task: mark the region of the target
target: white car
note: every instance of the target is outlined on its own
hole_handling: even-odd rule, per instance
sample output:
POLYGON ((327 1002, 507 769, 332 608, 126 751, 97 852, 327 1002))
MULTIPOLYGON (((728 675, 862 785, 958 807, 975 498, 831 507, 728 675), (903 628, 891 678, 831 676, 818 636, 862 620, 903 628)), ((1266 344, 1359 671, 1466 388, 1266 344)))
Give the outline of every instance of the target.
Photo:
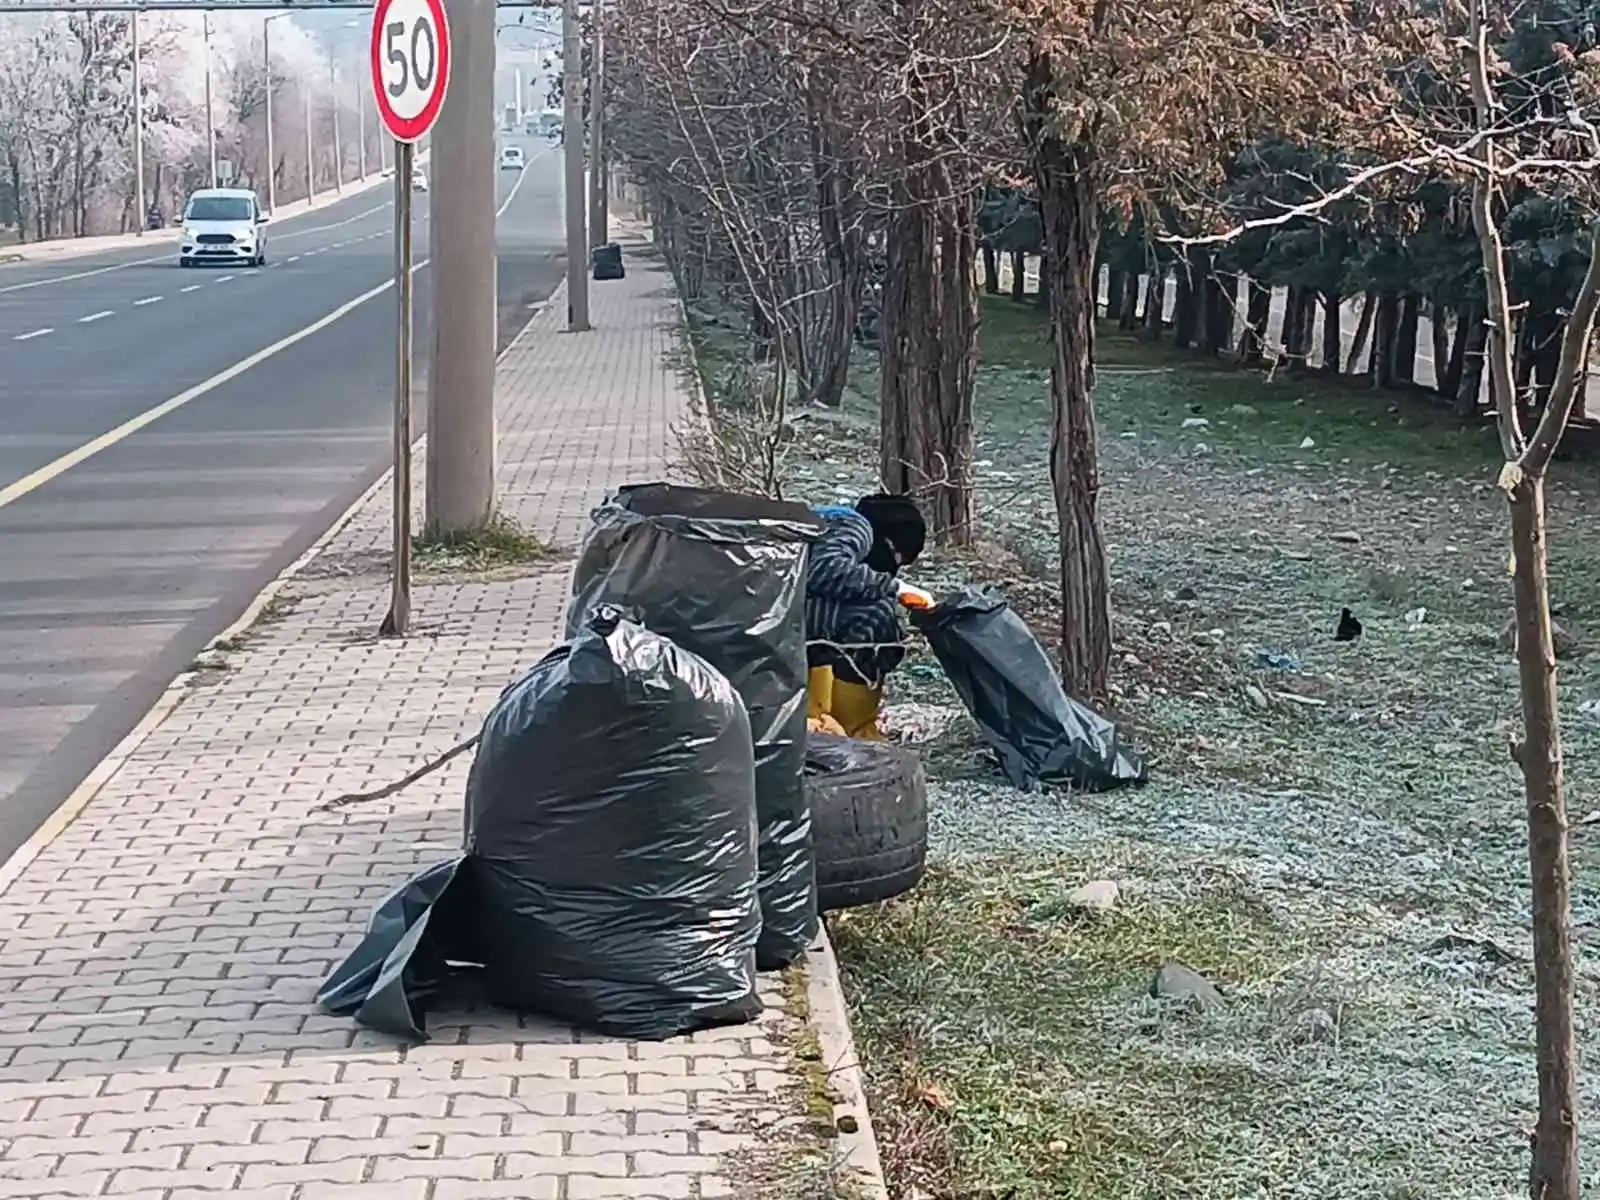
POLYGON ((522 149, 517 146, 506 146, 501 150, 499 165, 501 170, 523 170, 525 166, 525 158, 522 149))
POLYGON ((415 192, 428 192, 429 188, 427 176, 421 167, 413 167, 411 174, 411 189, 415 192))
POLYGON ((190 196, 183 213, 178 265, 185 267, 214 262, 259 267, 267 262, 267 236, 265 227, 269 219, 255 192, 247 189, 218 188, 198 190, 190 196))

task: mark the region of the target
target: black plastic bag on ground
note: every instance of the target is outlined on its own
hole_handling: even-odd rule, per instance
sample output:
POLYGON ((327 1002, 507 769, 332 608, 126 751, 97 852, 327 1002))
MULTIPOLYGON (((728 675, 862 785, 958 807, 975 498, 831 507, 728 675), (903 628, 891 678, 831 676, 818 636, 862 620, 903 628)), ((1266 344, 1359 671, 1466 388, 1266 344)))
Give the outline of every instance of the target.
POLYGON ((1022 618, 996 593, 969 589, 946 598, 930 610, 911 612, 912 624, 925 638, 993 751, 1010 785, 1027 791, 1041 784, 1065 784, 1089 791, 1104 791, 1146 781, 1146 770, 1140 758, 1124 746, 1115 725, 1066 693, 1054 664, 1022 618))
POLYGON ((568 625, 575 629, 597 604, 617 604, 637 613, 647 627, 702 657, 734 683, 749 713, 755 750, 762 927, 756 958, 761 969, 780 968, 799 958, 815 938, 818 925, 810 820, 802 783, 805 738, 806 662, 803 599, 808 546, 823 531, 820 519, 803 505, 701 488, 654 483, 624 487, 596 512, 573 575, 568 625))
POLYGON ((497 1004, 568 1020, 616 1037, 655 1039, 758 1015, 754 951, 759 929, 753 760, 748 717, 730 682, 703 660, 605 606, 572 639, 507 688, 487 717, 468 783, 462 860, 425 871, 381 907, 365 941, 324 986, 319 1003, 401 1037, 420 1035, 427 1003, 454 962, 470 962, 483 994, 497 1004))

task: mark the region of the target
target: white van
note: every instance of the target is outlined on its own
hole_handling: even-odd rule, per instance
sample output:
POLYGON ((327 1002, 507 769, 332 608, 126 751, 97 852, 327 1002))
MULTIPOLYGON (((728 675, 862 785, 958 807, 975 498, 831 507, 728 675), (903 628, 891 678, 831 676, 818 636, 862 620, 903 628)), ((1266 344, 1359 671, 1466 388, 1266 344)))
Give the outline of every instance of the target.
POLYGON ((183 212, 178 265, 186 267, 212 262, 259 267, 267 262, 267 214, 263 209, 255 192, 247 189, 218 188, 198 190, 191 195, 183 212))

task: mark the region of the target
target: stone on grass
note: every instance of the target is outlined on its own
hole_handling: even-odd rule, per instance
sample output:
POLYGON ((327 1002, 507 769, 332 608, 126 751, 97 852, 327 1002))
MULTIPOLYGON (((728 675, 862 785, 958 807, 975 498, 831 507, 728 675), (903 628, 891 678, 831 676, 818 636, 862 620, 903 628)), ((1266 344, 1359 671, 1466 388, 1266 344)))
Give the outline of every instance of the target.
POLYGON ((1262 689, 1253 684, 1247 684, 1244 689, 1245 694, 1249 701, 1259 710, 1266 710, 1269 706, 1268 698, 1262 689))
POLYGON ((1359 532, 1351 530, 1333 532, 1329 536, 1332 541, 1343 544, 1358 545, 1362 543, 1362 537, 1359 532))
POLYGON ((1155 998, 1180 1002, 1201 1013, 1226 1007, 1225 1002, 1217 988, 1197 972, 1179 963, 1167 963, 1160 968, 1152 983, 1150 991, 1155 998))
POLYGON ((1334 1041, 1337 1036, 1337 1021, 1327 1010, 1320 1008, 1312 1008, 1299 1013, 1294 1020, 1291 1030, 1291 1035, 1295 1041, 1306 1043, 1326 1043, 1334 1041))
POLYGON ((1119 897, 1119 886, 1112 880, 1102 879, 1092 881, 1083 885, 1071 892, 1067 898, 1069 904, 1076 908, 1088 911, 1099 912, 1109 911, 1114 907, 1119 897))

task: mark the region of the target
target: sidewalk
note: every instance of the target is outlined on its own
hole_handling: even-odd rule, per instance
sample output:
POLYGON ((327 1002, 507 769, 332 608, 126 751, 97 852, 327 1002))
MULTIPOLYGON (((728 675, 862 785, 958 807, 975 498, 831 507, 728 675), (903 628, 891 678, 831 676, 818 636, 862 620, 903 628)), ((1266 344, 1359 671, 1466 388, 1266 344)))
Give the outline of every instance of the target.
MULTIPOLYGON (((177 239, 181 227, 169 225, 158 230, 146 230, 142 234, 133 232, 0 245, 0 266, 18 262, 56 261, 96 253, 147 246, 160 246, 177 239)), ((372 190, 392 180, 392 168, 385 172, 375 172, 363 180, 347 182, 341 192, 330 189, 316 194, 310 201, 300 200, 280 205, 272 214, 274 220, 284 220, 372 190)), ((419 156, 419 165, 425 165, 426 155, 419 156)))
MULTIPOLYGON (((412 637, 395 643, 373 637, 387 605, 388 492, 385 481, 266 602, 252 628, 217 643, 214 665, 183 677, 95 779, 0 874, 0 1197, 136 1197, 140 1200, 424 1200, 855 1196, 882 1194, 831 955, 824 941, 801 969, 763 981, 767 1011, 757 1024, 632 1045, 493 1010, 435 1014, 429 1044, 405 1048, 313 1009, 313 991, 357 941, 374 903, 420 865, 448 856, 457 844, 467 756, 387 801, 319 814, 319 800, 388 782, 474 731, 504 685, 554 643, 570 565, 564 560, 476 578, 419 581, 412 637), (863 1166, 858 1190, 835 1191, 841 1162, 863 1166)), ((498 377, 504 509, 563 549, 578 543, 590 508, 612 484, 667 475, 673 426, 687 417, 680 377, 666 361, 676 314, 670 278, 630 242, 627 280, 593 285, 594 334, 564 335, 560 292, 502 359, 498 377)))

